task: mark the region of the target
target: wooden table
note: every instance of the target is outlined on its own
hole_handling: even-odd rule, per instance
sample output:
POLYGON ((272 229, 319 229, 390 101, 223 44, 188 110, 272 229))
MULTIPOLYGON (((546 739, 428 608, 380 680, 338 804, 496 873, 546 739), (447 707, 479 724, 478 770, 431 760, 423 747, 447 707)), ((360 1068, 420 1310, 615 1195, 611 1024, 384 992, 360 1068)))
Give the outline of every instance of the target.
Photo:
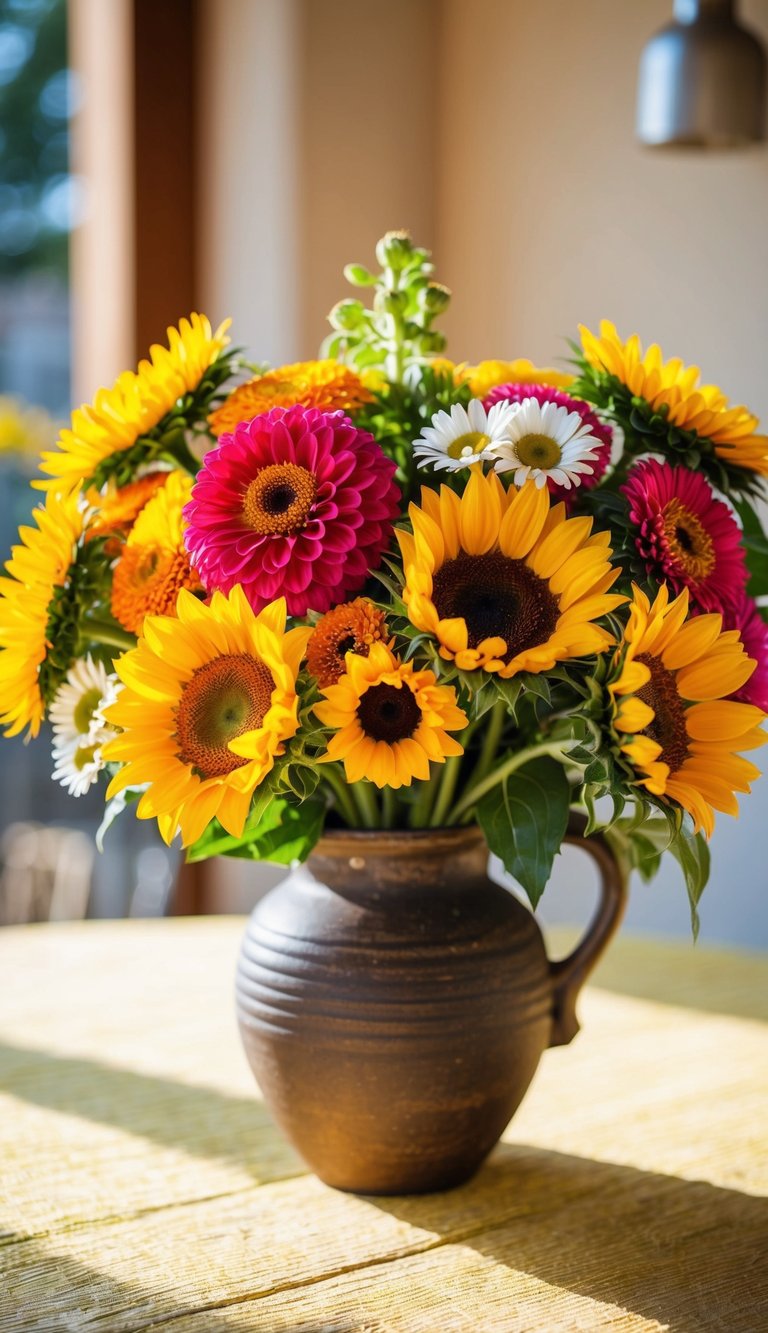
POLYGON ((560 1330, 690 1333, 768 1329, 768 1233, 766 1123, 768 960, 620 938, 581 1003, 583 1030, 571 1047, 546 1053, 531 1092, 495 1153, 473 1183, 445 1195, 388 1199, 357 1198, 329 1190, 308 1174, 271 1125, 241 1054, 233 1013, 232 978, 242 921, 216 918, 20 927, 0 931, 0 1329, 180 1333, 256 1330, 263 1333, 555 1333, 560 1330))

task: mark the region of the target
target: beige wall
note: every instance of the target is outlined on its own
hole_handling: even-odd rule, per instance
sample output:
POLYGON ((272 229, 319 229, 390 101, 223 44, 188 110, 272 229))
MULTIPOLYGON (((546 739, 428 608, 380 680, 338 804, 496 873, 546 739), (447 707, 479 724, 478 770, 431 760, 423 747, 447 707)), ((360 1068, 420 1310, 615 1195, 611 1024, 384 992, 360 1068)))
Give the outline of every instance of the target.
MULTIPOLYGON (((542 361, 569 354, 563 342, 578 326, 610 316, 625 335, 633 331, 698 365, 734 399, 747 402, 768 418, 768 148, 721 154, 664 153, 640 148, 633 139, 637 63, 645 39, 670 18, 671 0, 582 0, 576 5, 557 0, 446 0, 442 70, 438 235, 440 270, 456 293, 449 320, 453 352, 469 357, 529 355, 542 361)), ((752 0, 739 8, 768 41, 768 1, 752 0)))

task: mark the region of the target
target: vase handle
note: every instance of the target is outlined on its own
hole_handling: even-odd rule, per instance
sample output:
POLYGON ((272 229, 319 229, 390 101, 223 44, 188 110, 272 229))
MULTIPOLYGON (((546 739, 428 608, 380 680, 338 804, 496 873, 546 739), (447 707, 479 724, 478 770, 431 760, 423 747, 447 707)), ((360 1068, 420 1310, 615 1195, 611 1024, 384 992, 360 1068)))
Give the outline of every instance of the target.
POLYGON ((580 1025, 576 1013, 576 1001, 582 986, 620 924, 626 904, 627 883, 609 843, 599 832, 585 838, 586 818, 580 814, 571 814, 564 842, 582 847, 596 863, 600 877, 600 899, 594 916, 583 938, 570 955, 550 965, 553 988, 553 1016, 550 1046, 567 1045, 579 1030, 580 1025))

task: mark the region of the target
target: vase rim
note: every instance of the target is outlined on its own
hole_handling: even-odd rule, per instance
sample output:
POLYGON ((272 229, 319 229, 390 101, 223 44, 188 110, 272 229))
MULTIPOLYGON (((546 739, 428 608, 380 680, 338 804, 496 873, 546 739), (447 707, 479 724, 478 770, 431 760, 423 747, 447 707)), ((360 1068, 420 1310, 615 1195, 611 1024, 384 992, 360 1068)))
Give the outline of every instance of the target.
POLYGON ((443 848, 455 852, 457 848, 472 847, 483 841, 483 835, 479 825, 417 829, 413 830, 393 829, 326 829, 310 855, 331 855, 335 856, 358 853, 364 849, 370 853, 385 852, 390 856, 410 855, 417 843, 421 848, 436 852, 443 848))

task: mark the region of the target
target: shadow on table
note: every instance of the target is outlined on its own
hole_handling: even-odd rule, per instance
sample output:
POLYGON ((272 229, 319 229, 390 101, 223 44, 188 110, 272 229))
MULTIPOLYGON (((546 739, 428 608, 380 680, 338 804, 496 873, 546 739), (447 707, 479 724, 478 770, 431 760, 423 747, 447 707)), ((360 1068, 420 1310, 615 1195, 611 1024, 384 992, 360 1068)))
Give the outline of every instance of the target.
POLYGON ((729 1189, 551 1151, 501 1144, 474 1180, 457 1192, 419 1197, 371 1199, 372 1204, 410 1224, 437 1232, 444 1243, 460 1244, 489 1259, 564 1290, 657 1320, 673 1333, 690 1333, 694 1329, 750 1333, 768 1326, 768 1289, 765 1283, 765 1258, 768 1251, 768 1200, 729 1189))
POLYGON ((62 1055, 0 1043, 0 1090, 34 1105, 76 1116, 146 1138, 163 1147, 180 1149, 196 1156, 233 1162, 251 1172, 256 1180, 264 1180, 264 1140, 269 1142, 268 1180, 304 1174, 305 1168, 277 1131, 259 1096, 239 1097, 209 1088, 107 1065, 94 1059, 62 1055))
MULTIPOLYGON (((351 1333, 377 1327, 370 1310, 390 1310, 385 1327, 406 1331, 410 1312, 421 1329, 447 1327, 469 1333, 554 1327, 608 1327, 616 1322, 615 1310, 584 1307, 583 1300, 601 1302, 663 1325, 671 1333, 699 1330, 751 1333, 768 1326, 768 1297, 763 1280, 768 1211, 765 1201, 730 1190, 552 1152, 502 1145, 473 1182, 447 1194, 393 1199, 365 1199, 366 1204, 422 1230, 410 1248, 395 1238, 391 1260, 342 1264, 333 1246, 327 1251, 326 1271, 303 1267, 298 1255, 292 1273, 276 1275, 274 1290, 232 1293, 225 1270, 202 1265, 198 1287, 174 1277, 173 1267, 145 1257, 146 1283, 105 1274, 56 1252, 58 1242, 6 1237, 0 1251, 5 1301, 0 1314, 0 1330, 22 1331, 99 1325, 115 1333, 131 1333, 151 1327, 157 1333, 223 1333, 234 1328, 279 1333, 351 1333), (462 1261, 455 1264, 464 1292, 475 1292, 468 1305, 466 1325, 461 1323, 461 1301, 435 1252, 451 1245, 462 1248, 462 1261), (548 1284, 538 1290, 520 1281, 520 1308, 515 1307, 516 1279, 501 1287, 489 1277, 488 1261, 548 1284), (477 1255, 476 1267, 466 1261, 468 1251, 477 1255), (397 1296, 410 1291, 404 1305, 397 1296)), ((260 1248, 263 1239, 256 1219, 249 1243, 260 1248)), ((123 1265, 135 1271, 136 1258, 126 1253, 123 1265)))

